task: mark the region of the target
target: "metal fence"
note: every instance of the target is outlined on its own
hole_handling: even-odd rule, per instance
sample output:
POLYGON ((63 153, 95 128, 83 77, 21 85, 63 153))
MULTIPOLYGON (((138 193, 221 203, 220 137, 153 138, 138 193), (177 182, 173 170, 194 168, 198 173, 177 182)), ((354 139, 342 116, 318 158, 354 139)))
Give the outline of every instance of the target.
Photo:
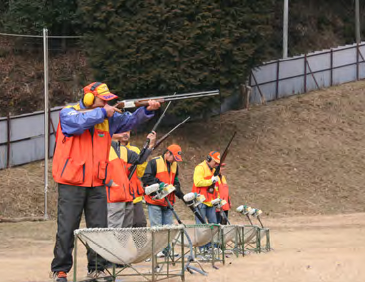
POLYGON ((344 83, 354 81, 365 78, 365 61, 364 57, 365 51, 365 42, 359 44, 348 45, 327 50, 320 51, 293 57, 289 59, 284 59, 268 62, 253 70, 250 75, 248 82, 252 89, 250 100, 251 103, 256 103, 275 100, 282 98, 344 83))
MULTIPOLYGON (((250 103, 257 103, 265 101, 270 101, 318 89, 361 79, 365 78, 365 60, 363 55, 365 51, 365 43, 361 43, 312 53, 281 60, 268 62, 253 70, 249 78, 249 84, 252 89, 250 99, 250 103)), ((0 169, 23 164, 38 160, 44 159, 45 155, 45 140, 44 136, 45 128, 45 124, 44 111, 14 116, 8 116, 0 119, 0 169)), ((56 107, 49 110, 49 135, 48 139, 49 147, 49 157, 53 156, 55 137, 55 133, 59 117, 59 112, 62 107, 56 107)), ((221 106, 221 110, 225 111, 231 109, 231 103, 227 100, 225 104, 221 106)), ((237 97, 231 97, 232 102, 237 97)))
MULTIPOLYGON (((23 164, 38 160, 43 160, 45 156, 45 151, 44 147, 45 143, 44 132, 44 112, 42 111, 29 114, 25 114, 16 116, 9 116, 4 118, 0 118, 0 132, 2 133, 0 136, 0 169, 23 164)), ((49 156, 52 157, 53 155, 55 140, 55 133, 57 128, 59 117, 59 112, 63 107, 57 107, 49 110, 49 134, 48 138, 49 142, 49 156)))

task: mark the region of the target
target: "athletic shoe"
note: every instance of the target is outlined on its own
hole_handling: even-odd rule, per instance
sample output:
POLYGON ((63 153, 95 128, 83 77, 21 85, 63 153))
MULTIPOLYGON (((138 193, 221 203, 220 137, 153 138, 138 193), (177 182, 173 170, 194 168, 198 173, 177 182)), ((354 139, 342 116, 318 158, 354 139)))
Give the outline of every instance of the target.
POLYGON ((56 282, 67 282, 67 273, 62 271, 58 272, 54 272, 53 275, 53 281, 56 282))

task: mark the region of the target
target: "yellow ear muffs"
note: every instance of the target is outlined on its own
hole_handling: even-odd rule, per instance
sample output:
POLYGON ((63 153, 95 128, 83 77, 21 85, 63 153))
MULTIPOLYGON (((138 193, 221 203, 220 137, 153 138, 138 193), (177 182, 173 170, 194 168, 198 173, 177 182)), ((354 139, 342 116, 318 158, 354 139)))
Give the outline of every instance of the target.
POLYGON ((94 101, 94 94, 90 93, 88 93, 84 95, 83 102, 86 107, 89 107, 93 105, 94 101))

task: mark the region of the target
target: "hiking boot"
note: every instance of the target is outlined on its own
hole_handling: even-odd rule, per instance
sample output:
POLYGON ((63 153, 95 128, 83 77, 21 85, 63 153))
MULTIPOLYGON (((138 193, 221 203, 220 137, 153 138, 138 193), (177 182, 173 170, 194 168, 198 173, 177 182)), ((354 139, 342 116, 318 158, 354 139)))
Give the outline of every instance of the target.
POLYGON ((87 279, 88 278, 94 279, 94 281, 102 282, 111 281, 113 280, 113 277, 101 270, 90 270, 92 271, 88 271, 87 275, 87 279))
POLYGON ((67 273, 62 271, 58 272, 54 272, 52 276, 54 282, 67 282, 67 273))

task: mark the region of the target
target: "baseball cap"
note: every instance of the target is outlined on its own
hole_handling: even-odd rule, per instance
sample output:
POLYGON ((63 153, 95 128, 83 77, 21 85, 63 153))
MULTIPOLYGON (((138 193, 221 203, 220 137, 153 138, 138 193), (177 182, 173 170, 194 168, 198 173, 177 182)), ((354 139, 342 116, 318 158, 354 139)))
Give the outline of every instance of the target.
POLYGON ((169 151, 173 154, 174 158, 177 162, 181 162, 182 160, 182 156, 181 158, 182 152, 181 148, 180 146, 176 144, 173 144, 167 147, 168 152, 169 151))
POLYGON ((220 153, 217 151, 211 151, 209 154, 209 155, 216 163, 220 163, 220 153))
POLYGON ((94 82, 90 84, 83 88, 84 92, 84 95, 88 93, 90 93, 94 94, 94 96, 98 97, 103 100, 108 101, 113 99, 118 98, 118 96, 110 92, 108 87, 105 83, 99 82, 94 82))

